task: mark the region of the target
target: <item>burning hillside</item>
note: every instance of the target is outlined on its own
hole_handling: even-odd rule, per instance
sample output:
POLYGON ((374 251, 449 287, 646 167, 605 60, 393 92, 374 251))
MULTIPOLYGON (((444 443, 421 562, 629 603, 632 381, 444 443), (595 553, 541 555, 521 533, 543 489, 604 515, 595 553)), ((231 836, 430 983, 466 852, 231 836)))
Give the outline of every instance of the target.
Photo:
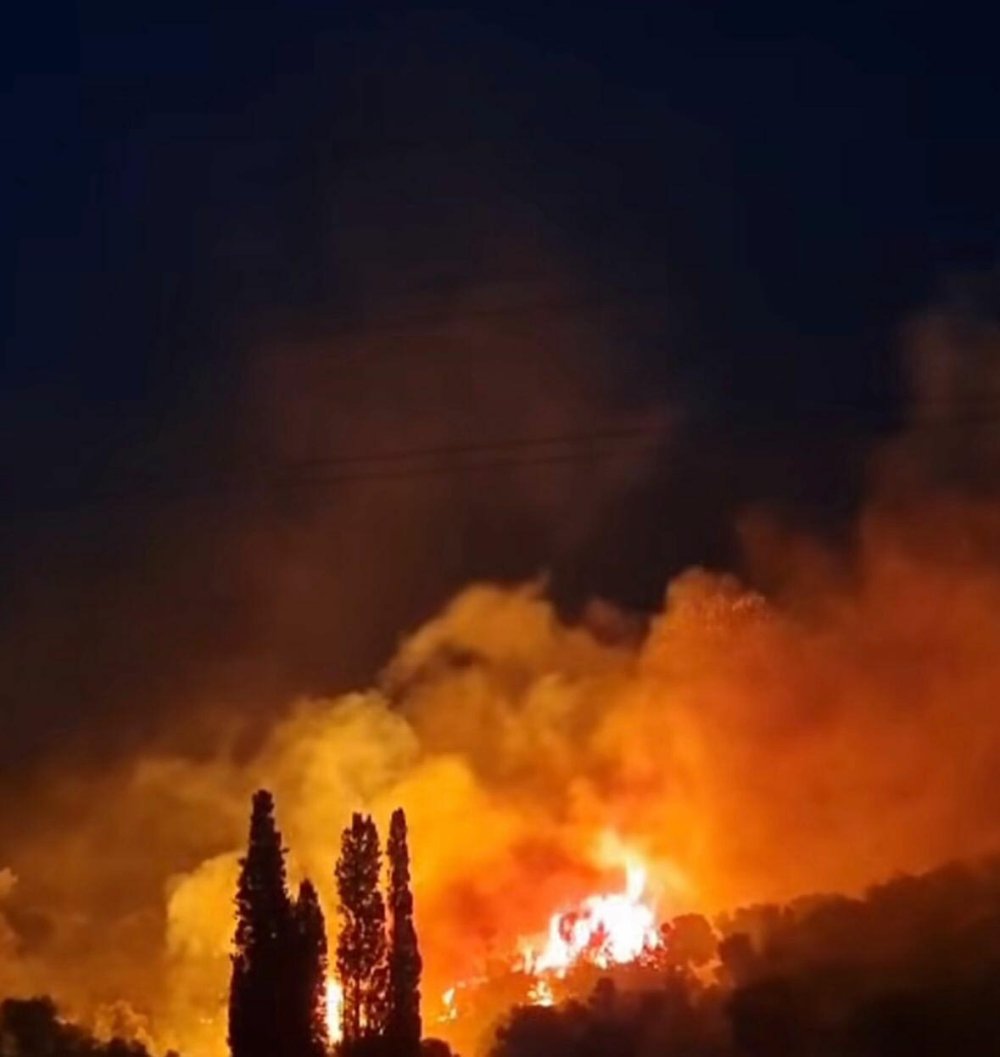
POLYGON ((447 988, 442 997, 441 1010, 432 1026, 439 1034, 472 1048, 486 1044, 482 1037, 483 1022, 491 1025, 498 1012, 484 1013, 497 999, 490 994, 496 988, 499 993, 501 1011, 505 1003, 533 1006, 551 1006, 573 994, 583 994, 594 981, 594 970, 605 971, 642 962, 665 945, 656 908, 647 898, 645 868, 633 859, 626 868, 623 890, 592 894, 575 905, 560 909, 551 915, 546 934, 518 941, 518 957, 511 957, 506 967, 497 962, 475 978, 447 988))
POLYGON ((803 542, 754 543, 766 595, 727 577, 695 569, 670 584, 663 610, 643 629, 605 605, 567 623, 537 586, 471 586, 402 644, 375 688, 336 700, 303 700, 257 744, 234 739, 215 754, 185 757, 148 754, 102 776, 53 770, 2 876, 0 990, 12 994, 51 991, 70 1010, 97 1022, 124 997, 158 1044, 210 1056, 225 1049, 224 999, 233 929, 232 899, 249 791, 262 784, 274 789, 291 854, 290 873, 314 878, 329 921, 334 920, 333 867, 338 829, 353 810, 369 810, 382 825, 398 803, 410 818, 427 1024, 466 1048, 519 1001, 545 1002, 572 992, 577 971, 626 960, 657 944, 661 925, 690 910, 704 913, 819 890, 855 891, 875 879, 996 848, 1000 731, 997 715, 1000 519, 989 504, 943 501, 868 513, 849 561, 803 542))
MULTIPOLYGON (((970 1052, 991 1052, 1000 1041, 993 1012, 1000 981, 996 942, 1000 925, 1000 859, 950 866, 919 877, 901 877, 866 892, 863 899, 812 895, 785 905, 755 905, 716 917, 714 925, 700 914, 679 915, 658 924, 655 908, 644 903, 644 868, 632 861, 624 891, 592 896, 553 916, 541 947, 524 944, 522 955, 448 989, 430 1028, 470 1052, 499 1057, 583 1055, 611 1046, 623 1054, 647 1054, 651 1045, 689 1057, 766 1057, 776 1044, 793 1053, 821 1051, 840 1057, 909 1054, 917 1038, 926 1045, 915 1052, 937 1054, 963 1039, 970 1052)), ((260 1032, 280 1030, 278 1045, 298 1025, 315 1039, 316 1052, 326 1053, 329 1038, 357 1053, 376 1043, 393 1053, 417 1053, 420 1027, 418 974, 399 991, 391 983, 403 963, 419 968, 414 935, 405 924, 413 901, 387 898, 405 916, 391 915, 387 928, 385 975, 361 967, 370 938, 382 934, 382 901, 377 897, 379 872, 356 871, 355 858, 377 862, 379 846, 358 838, 374 831, 371 819, 357 814, 344 834, 337 874, 342 918, 336 942, 336 974, 325 978, 325 943, 311 963, 277 961, 276 992, 285 992, 288 964, 307 969, 302 981, 319 1001, 301 1006, 293 1001, 282 1018, 264 1014, 260 1032), (412 1009, 413 1021, 400 1021, 394 1010, 412 1009)), ((271 797, 256 795, 250 847, 241 869, 240 912, 232 994, 242 987, 246 913, 243 893, 252 892, 265 919, 284 885, 280 859, 260 844, 259 803, 271 814, 271 797)), ((397 839, 388 843, 390 890, 409 875, 396 867, 407 860, 404 812, 392 816, 397 839)), ((279 850, 281 837, 269 826, 271 850, 279 850)), ((278 902, 298 915, 297 903, 282 896, 278 902)), ((443 1043, 425 1042, 428 1054, 443 1043)))

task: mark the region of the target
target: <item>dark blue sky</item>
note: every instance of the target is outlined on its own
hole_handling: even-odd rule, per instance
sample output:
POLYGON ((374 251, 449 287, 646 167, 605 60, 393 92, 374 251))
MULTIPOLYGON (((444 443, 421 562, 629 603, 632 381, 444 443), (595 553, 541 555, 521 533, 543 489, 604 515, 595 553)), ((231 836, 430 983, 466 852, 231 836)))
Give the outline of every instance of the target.
POLYGON ((954 6, 861 4, 676 4, 387 12, 365 4, 290 3, 239 12, 145 5, 21 11, 6 37, 2 411, 5 585, 0 653, 13 742, 33 743, 102 710, 155 728, 157 711, 206 696, 241 697, 252 684, 264 704, 368 675, 399 634, 471 576, 522 577, 548 567, 568 605, 597 591, 636 606, 654 605, 668 577, 690 561, 733 562, 732 520, 748 504, 764 503, 812 525, 836 530, 857 506, 867 452, 903 415, 900 325, 959 276, 994 265, 999 232, 1000 103, 992 26, 954 6), (370 499, 310 495, 247 507, 247 481, 300 459, 347 458, 377 450, 508 439, 631 420, 655 407, 681 408, 691 424, 636 487, 617 486, 588 507, 571 481, 420 491, 411 482, 370 499), (559 412, 510 415, 505 398, 532 406, 543 383, 559 412), (225 482, 224 502, 190 503, 225 482), (440 337, 440 320, 458 320, 459 336, 440 337), (315 360, 340 373, 317 384, 315 360), (321 421, 352 424, 324 435, 321 421))
POLYGON ((456 154, 491 149, 581 255, 602 255, 600 280, 665 286, 680 271, 691 328, 702 332, 709 316, 728 360, 753 363, 737 380, 753 400, 756 376, 807 399, 816 395, 804 357, 828 358, 833 337, 842 363, 814 386, 825 398, 831 381, 852 399, 867 398, 872 347, 951 270, 992 261, 997 241, 997 95, 989 26, 952 9, 872 4, 799 5, 669 4, 613 9, 372 14, 369 5, 294 4, 185 18, 182 6, 116 12, 99 6, 38 17, 13 35, 8 94, 6 189, 13 274, 4 318, 9 381, 28 385, 58 375, 86 398, 148 396, 150 346, 188 344, 192 355, 210 355, 237 310, 214 296, 222 265, 206 259, 219 238, 272 209, 271 250, 296 277, 266 276, 259 291, 269 308, 313 321, 347 307, 337 278, 322 274, 322 251, 310 246, 309 194, 333 167, 369 152, 385 157, 433 143, 456 154))

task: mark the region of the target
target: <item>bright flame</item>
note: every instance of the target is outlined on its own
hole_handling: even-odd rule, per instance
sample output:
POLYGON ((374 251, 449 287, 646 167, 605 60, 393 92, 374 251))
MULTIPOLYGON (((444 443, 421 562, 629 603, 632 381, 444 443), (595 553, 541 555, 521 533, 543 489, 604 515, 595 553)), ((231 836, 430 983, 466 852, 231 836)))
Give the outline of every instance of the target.
POLYGON ((626 884, 624 892, 586 897, 577 907, 556 913, 551 917, 546 942, 541 951, 536 954, 530 946, 525 949, 523 962, 525 970, 533 974, 551 973, 562 977, 575 962, 587 961, 601 968, 633 961, 645 951, 656 948, 661 943, 654 910, 642 900, 646 885, 646 869, 634 862, 626 868, 626 884))
POLYGON ((444 1012, 438 1019, 442 1022, 454 1020, 457 1018, 458 1014, 456 1003, 456 987, 450 987, 442 994, 442 1003, 444 1012))
POLYGON ((539 978, 528 992, 528 998, 530 1003, 537 1006, 549 1007, 555 1005, 555 998, 550 984, 545 978, 539 978))
POLYGON ((325 998, 327 1031, 331 1042, 340 1042, 342 1035, 342 1025, 343 991, 339 981, 329 976, 326 983, 326 993, 325 998))

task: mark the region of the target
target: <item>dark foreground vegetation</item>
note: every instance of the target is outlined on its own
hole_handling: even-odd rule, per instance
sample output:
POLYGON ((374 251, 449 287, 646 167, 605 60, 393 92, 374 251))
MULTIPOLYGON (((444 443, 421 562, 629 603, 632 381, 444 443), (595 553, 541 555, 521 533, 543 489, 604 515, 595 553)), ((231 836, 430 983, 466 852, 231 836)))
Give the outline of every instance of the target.
POLYGON ((5 1057, 150 1057, 142 1043, 115 1038, 108 1041, 100 1041, 84 1029, 61 1018, 53 1002, 47 996, 28 999, 7 999, 0 1003, 0 1053, 5 1057))
MULTIPOLYGON (((862 899, 817 895, 787 904, 744 907, 711 923, 696 914, 676 918, 664 926, 666 945, 643 960, 608 974, 582 968, 572 985, 590 997, 550 1007, 517 1007, 506 1017, 492 1046, 491 1057, 991 1057, 1000 1053, 1000 859, 951 865, 917 877, 901 877, 870 889, 862 899)), ((346 1004, 344 1020, 357 1016, 357 1033, 330 1048, 318 1010, 317 953, 326 951, 314 926, 318 909, 310 892, 273 904, 290 924, 287 942, 258 922, 273 957, 287 958, 284 984, 263 1007, 272 1023, 256 1022, 278 1046, 269 1056, 309 1051, 314 1054, 449 1057, 445 1043, 419 1038, 419 957, 411 921, 404 820, 398 816, 390 836, 389 914, 378 900, 377 837, 368 819, 357 817, 345 833, 338 871, 342 898, 354 899, 356 913, 338 942, 338 967, 343 972, 354 958, 356 1001, 370 1004, 358 1011, 346 1004), (394 945, 400 963, 390 972, 394 945), (297 992, 287 981, 310 985, 297 992), (372 957, 376 971, 362 975, 372 957), (290 1003, 279 1017, 278 1001, 290 1003)), ((48 998, 0 1003, 0 1057, 149 1057, 142 1044, 115 1039, 107 1043, 60 1019, 48 998)), ((258 845, 252 837, 240 893, 256 907, 269 889, 249 866, 261 857, 280 873, 280 840, 271 823, 269 798, 256 802, 258 845)), ((234 983, 238 989, 249 966, 234 959, 234 983)), ((250 992, 233 995, 238 1009, 250 992)), ((247 1025, 262 1010, 247 1010, 247 1025)))
POLYGON ((679 919, 680 941, 642 967, 634 967, 599 982, 587 1000, 549 1008, 528 1007, 515 1010, 500 1031, 492 1057, 789 1057, 983 1057, 1000 1054, 1000 860, 971 865, 952 865, 919 877, 903 877, 873 888, 861 899, 814 897, 783 906, 768 905, 744 908, 718 921, 720 940, 698 918, 679 919))
MULTIPOLYGON (((284 846, 275 819, 273 798, 267 790, 254 794, 247 852, 242 861, 236 896, 237 917, 229 999, 229 1044, 232 1057, 323 1057, 331 1050, 327 1019, 328 947, 324 918, 314 886, 305 879, 294 897, 287 886, 284 846)), ((388 884, 383 893, 381 843, 372 817, 356 813, 342 834, 340 854, 334 868, 340 923, 335 952, 336 975, 342 989, 338 1051, 344 1057, 419 1057, 421 1050, 420 979, 422 966, 414 923, 406 819, 401 808, 393 812, 387 844, 388 884)))

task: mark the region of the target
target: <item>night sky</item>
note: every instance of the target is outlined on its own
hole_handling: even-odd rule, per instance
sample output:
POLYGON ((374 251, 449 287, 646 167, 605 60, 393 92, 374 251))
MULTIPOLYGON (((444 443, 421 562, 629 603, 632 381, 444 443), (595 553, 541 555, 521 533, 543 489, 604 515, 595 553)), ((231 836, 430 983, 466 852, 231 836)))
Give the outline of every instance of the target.
POLYGON ((94 754, 157 735, 196 742, 218 711, 265 717, 299 693, 328 692, 371 679, 398 639, 469 579, 550 576, 553 595, 570 611, 595 594, 641 610, 657 606, 668 578, 692 562, 739 566, 734 524, 740 511, 761 506, 835 538, 860 505, 868 454, 905 418, 904 323, 994 265, 1000 227, 1000 102, 993 32, 949 5, 669 3, 613 9, 374 11, 372 5, 287 3, 251 11, 185 14, 182 6, 23 11, 5 34, 3 207, 7 272, 3 286, 0 632, 0 754, 29 763, 54 742, 94 754), (564 462, 457 470, 403 461, 376 481, 364 456, 596 432, 665 422, 656 452, 589 463, 574 441, 564 462), (354 481, 333 477, 360 457, 354 481))

